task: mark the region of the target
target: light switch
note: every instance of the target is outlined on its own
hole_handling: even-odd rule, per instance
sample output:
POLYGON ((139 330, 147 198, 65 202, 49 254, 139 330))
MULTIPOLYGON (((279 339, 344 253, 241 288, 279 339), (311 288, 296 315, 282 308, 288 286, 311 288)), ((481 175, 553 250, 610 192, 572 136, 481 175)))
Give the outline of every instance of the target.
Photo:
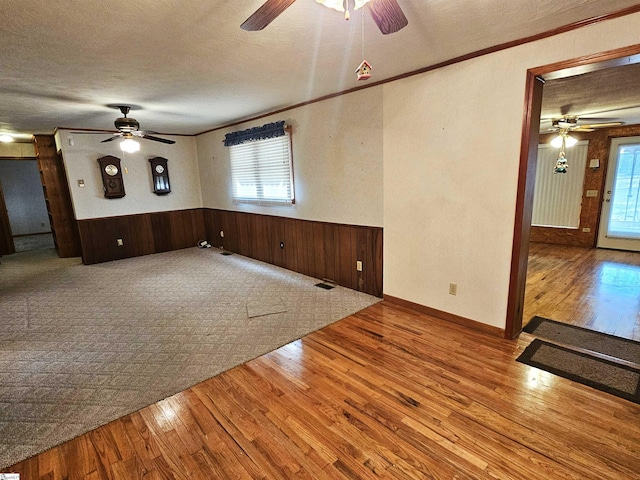
POLYGON ((598 190, 586 190, 586 197, 597 197, 598 195, 598 190))
POLYGON ((80 179, 76 182, 78 183, 78 187, 83 188, 85 187, 85 183, 83 179, 80 179))
POLYGON ((600 164, 599 163, 599 159, 595 158, 597 159, 590 159, 589 168, 599 168, 600 164))

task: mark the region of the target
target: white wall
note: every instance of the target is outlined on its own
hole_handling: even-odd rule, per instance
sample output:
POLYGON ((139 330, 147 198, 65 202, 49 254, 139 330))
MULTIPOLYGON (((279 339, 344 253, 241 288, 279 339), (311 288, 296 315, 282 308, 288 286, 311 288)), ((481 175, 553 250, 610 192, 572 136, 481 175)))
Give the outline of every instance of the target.
POLYGON ((196 150, 196 141, 194 137, 174 136, 162 136, 177 141, 174 146, 140 139, 141 147, 140 151, 134 154, 126 154, 120 150, 118 141, 99 143, 109 135, 99 135, 76 134, 66 130, 59 130, 56 135, 56 145, 62 151, 75 213, 77 220, 103 217, 195 208, 202 207, 202 200, 196 150), (104 199, 103 187, 97 159, 106 155, 111 155, 121 159, 126 196, 122 198, 114 199, 104 199), (157 156, 167 158, 171 188, 171 194, 159 196, 153 193, 153 189, 149 159, 157 156), (85 187, 79 187, 77 182, 84 179, 85 187))
POLYGON ((423 74, 383 85, 384 132, 384 293, 501 328, 505 325, 513 233, 526 74, 527 69, 625 46, 640 43, 640 14, 635 14, 481 57, 423 74), (458 284, 458 296, 448 295, 449 282, 458 284))
POLYGON ((382 87, 374 87, 359 92, 312 104, 248 123, 197 136, 197 148, 201 177, 204 207, 257 213, 319 221, 372 226, 382 226, 383 219, 382 134, 382 87), (292 138, 296 205, 289 207, 271 207, 251 205, 235 205, 231 199, 231 187, 228 151, 223 145, 224 135, 229 132, 249 128, 278 120, 284 120, 294 128, 292 138))

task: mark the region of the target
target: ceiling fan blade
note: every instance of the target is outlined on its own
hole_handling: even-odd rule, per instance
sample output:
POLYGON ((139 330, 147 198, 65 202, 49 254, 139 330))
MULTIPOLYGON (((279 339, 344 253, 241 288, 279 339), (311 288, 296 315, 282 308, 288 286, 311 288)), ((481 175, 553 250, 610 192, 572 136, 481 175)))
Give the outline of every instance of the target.
POLYGON ((168 144, 173 144, 177 143, 173 140, 166 139, 149 135, 143 134, 139 135, 135 135, 145 139, 163 143, 168 144))
POLYGON ((111 137, 100 142, 100 143, 104 143, 109 142, 121 137, 123 135, 116 134, 115 135, 111 137))
POLYGON ((396 0, 372 0, 368 5, 372 18, 384 35, 394 33, 408 25, 408 21, 401 8, 396 0))
POLYGON ((91 135, 97 135, 112 134, 116 132, 112 130, 111 131, 107 130, 92 130, 86 129, 88 130, 75 130, 68 132, 71 134, 78 135, 82 135, 86 134, 91 135))
POLYGON ((582 127, 573 128, 569 131, 572 132, 592 132, 596 130, 593 128, 586 128, 589 126, 580 126, 582 127))
POLYGON ((241 28, 247 31, 257 31, 265 28, 291 5, 296 1, 294 0, 267 0, 264 4, 242 23, 241 28))
POLYGON ((584 129, 584 128, 588 129, 605 128, 620 126, 624 124, 624 122, 609 122, 605 123, 599 123, 580 125, 577 127, 580 129, 584 129))

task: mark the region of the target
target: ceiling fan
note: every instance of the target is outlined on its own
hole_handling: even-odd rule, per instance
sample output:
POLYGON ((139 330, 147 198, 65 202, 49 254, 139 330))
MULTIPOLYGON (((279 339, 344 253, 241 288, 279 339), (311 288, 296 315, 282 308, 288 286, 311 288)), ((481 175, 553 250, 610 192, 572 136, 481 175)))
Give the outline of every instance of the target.
POLYGON ((596 129, 601 128, 607 128, 624 125, 624 122, 616 121, 597 123, 591 123, 583 124, 579 123, 580 120, 585 121, 607 120, 605 119, 579 117, 575 115, 572 115, 551 119, 551 127, 543 131, 542 133, 548 133, 555 132, 568 134, 570 132, 592 132, 596 129))
MULTIPOLYGON (((367 5, 373 19, 380 30, 383 34, 390 34, 398 31, 407 25, 408 21, 396 0, 354 0, 353 5, 356 10, 367 5)), ((294 0, 268 0, 242 24, 241 28, 248 31, 255 31, 264 29, 267 26, 296 1, 294 0)), ((345 18, 349 19, 349 6, 350 0, 316 0, 317 2, 334 9, 345 12, 345 18)))
POLYGON ((102 143, 109 142, 117 139, 118 138, 122 138, 126 140, 136 137, 167 144, 175 144, 175 141, 162 138, 150 135, 149 132, 139 130, 139 122, 133 118, 127 116, 130 110, 129 106, 120 105, 116 106, 124 116, 115 120, 114 124, 118 132, 113 134, 113 136, 101 142, 102 143))
MULTIPOLYGON (((576 144, 578 140, 570 135, 570 132, 592 132, 597 129, 618 126, 622 125, 624 122, 615 121, 602 123, 580 124, 578 116, 567 116, 551 119, 551 127, 542 133, 557 132, 557 136, 552 139, 550 143, 552 147, 561 149, 554 169, 554 173, 567 173, 568 167, 568 163, 566 153, 566 148, 570 148, 576 144)), ((604 120, 602 119, 588 119, 591 120, 604 120)))

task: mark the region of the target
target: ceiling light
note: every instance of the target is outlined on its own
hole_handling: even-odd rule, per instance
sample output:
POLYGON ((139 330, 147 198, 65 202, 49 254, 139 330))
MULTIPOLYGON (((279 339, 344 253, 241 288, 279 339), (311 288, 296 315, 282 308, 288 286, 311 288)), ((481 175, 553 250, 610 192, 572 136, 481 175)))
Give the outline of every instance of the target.
POLYGON ((131 138, 126 138, 120 143, 120 147, 123 152, 130 153, 134 153, 140 150, 140 143, 135 140, 131 138))
POLYGON ((6 143, 13 142, 14 140, 14 139, 11 135, 7 134, 3 134, 1 135, 0 136, 0 142, 6 143))
POLYGON ((556 135, 558 136, 554 137, 550 143, 552 147, 557 148, 561 148, 562 146, 563 135, 556 135))
MULTIPOLYGON (((321 4, 329 8, 331 8, 341 12, 345 12, 345 17, 348 21, 349 17, 349 13, 348 4, 349 0, 316 0, 316 2, 321 4)), ((354 0, 354 10, 358 10, 371 0, 354 0)))
POLYGON ((564 146, 568 148, 574 146, 578 141, 577 139, 567 134, 563 134, 562 133, 554 137, 550 143, 553 148, 559 148, 563 147, 563 138, 564 140, 564 146))
POLYGON ((566 147, 571 147, 575 145, 578 141, 576 138, 569 135, 567 135, 565 139, 565 143, 566 147))

